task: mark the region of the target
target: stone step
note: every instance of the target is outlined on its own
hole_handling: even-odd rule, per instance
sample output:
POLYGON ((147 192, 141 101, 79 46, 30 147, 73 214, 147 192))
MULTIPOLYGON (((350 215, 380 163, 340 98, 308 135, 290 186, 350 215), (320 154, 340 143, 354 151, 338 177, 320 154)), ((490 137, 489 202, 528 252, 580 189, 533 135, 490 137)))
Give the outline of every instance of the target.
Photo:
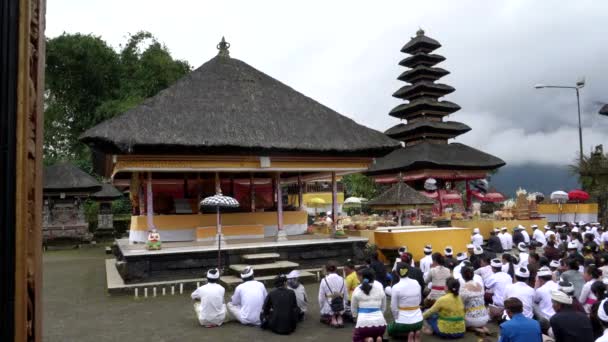
POLYGON ((253 264, 264 263, 274 261, 280 258, 280 254, 276 253, 261 253, 257 254, 246 254, 241 256, 242 261, 245 263, 249 264, 253 264))
MULTIPOLYGON (((242 279, 240 277, 229 275, 220 277, 220 284, 227 288, 232 289, 242 283, 242 279)), ((317 278, 316 275, 310 272, 304 271, 300 271, 300 275, 299 279, 301 283, 315 283, 317 278)), ((273 285, 273 281, 276 275, 265 275, 267 276, 254 277, 254 279, 263 283, 270 289, 273 285)))
POLYGON ((239 278, 241 273, 247 266, 252 266, 254 271, 254 276, 258 276, 275 275, 281 273, 286 273, 290 271, 299 267, 298 263, 287 261, 275 261, 270 263, 250 265, 248 264, 233 264, 229 266, 229 271, 239 278))

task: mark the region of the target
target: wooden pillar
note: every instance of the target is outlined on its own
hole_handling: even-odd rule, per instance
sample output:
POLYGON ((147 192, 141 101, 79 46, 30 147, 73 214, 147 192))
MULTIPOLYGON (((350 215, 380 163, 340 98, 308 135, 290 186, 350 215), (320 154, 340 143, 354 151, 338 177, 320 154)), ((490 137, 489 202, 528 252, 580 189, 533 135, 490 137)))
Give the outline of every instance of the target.
POLYGON ((283 230, 283 214, 282 197, 282 193, 280 181, 280 173, 277 172, 276 176, 275 177, 275 184, 277 203, 277 215, 278 229, 279 231, 283 230))
POLYGON ((278 241, 287 241, 287 234, 284 229, 283 222, 283 215, 282 196, 281 181, 279 172, 277 172, 275 176, 275 180, 274 184, 276 189, 277 203, 277 229, 278 227, 276 239, 278 241))
MULTIPOLYGON (((200 176, 200 172, 197 172, 197 206, 201 204, 200 203, 202 200, 202 181, 200 176)), ((200 213, 200 210, 199 211, 200 213)))
POLYGON ((465 188, 466 202, 466 206, 465 210, 469 210, 471 206, 471 197, 469 181, 467 180, 465 180, 465 188))
POLYGON ((255 212, 255 185, 254 174, 252 173, 250 173, 250 188, 249 186, 250 194, 250 200, 251 202, 250 206, 251 208, 251 212, 255 212))
POLYGON ((183 189, 183 194, 184 198, 189 198, 188 183, 188 174, 186 173, 184 174, 183 189))
POLYGON ((145 215, 146 211, 146 206, 144 200, 144 193, 145 195, 143 180, 143 176, 140 172, 140 180, 139 185, 137 190, 135 190, 139 192, 139 215, 141 216, 145 215))
POLYGON ((335 235, 337 226, 337 219, 338 217, 337 212, 338 208, 337 193, 337 188, 336 173, 335 171, 331 173, 332 191, 332 216, 331 218, 333 222, 332 223, 332 235, 335 235))
POLYGON ((299 210, 302 210, 303 208, 303 186, 301 176, 301 174, 298 174, 298 206, 299 210))
POLYGON ((215 188, 216 194, 221 194, 221 184, 220 179, 219 172, 215 172, 215 188))
POLYGON ((402 225, 402 216, 403 212, 400 208, 398 211, 397 209, 398 221, 398 226, 401 227, 402 225))
POLYGON ((147 223, 148 229, 155 229, 154 221, 153 217, 154 213, 153 206, 153 199, 152 178, 152 173, 148 171, 147 190, 147 206, 146 210, 147 218, 147 223))

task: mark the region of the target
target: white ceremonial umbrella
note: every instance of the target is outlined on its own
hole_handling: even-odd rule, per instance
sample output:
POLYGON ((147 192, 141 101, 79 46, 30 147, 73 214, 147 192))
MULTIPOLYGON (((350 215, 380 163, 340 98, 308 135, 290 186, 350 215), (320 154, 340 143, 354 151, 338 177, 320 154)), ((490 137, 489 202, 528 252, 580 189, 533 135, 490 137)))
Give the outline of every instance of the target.
POLYGON ((217 229, 218 251, 218 269, 221 269, 221 248, 222 236, 221 223, 220 208, 236 208, 240 206, 237 200, 231 197, 222 195, 221 191, 219 193, 213 196, 208 197, 204 199, 200 203, 200 207, 216 208, 216 223, 217 229))
POLYGON ((551 201, 558 204, 558 210, 559 208, 558 215, 558 221, 562 222, 561 221, 562 211, 562 204, 567 202, 569 198, 568 193, 564 191, 555 191, 551 193, 550 197, 551 201))

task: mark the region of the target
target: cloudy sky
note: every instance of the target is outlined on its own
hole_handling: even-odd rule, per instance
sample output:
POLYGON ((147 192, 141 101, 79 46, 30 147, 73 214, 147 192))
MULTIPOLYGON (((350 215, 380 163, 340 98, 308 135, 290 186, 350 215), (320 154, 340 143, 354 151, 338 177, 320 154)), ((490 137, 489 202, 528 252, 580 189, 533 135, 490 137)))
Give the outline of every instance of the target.
POLYGON ((421 26, 428 35, 440 41, 444 46, 435 52, 448 58, 440 66, 452 72, 440 81, 454 86, 457 90, 445 98, 461 105, 462 109, 448 119, 468 123, 474 130, 455 140, 497 155, 511 164, 535 163, 550 164, 569 164, 578 154, 578 136, 575 91, 566 89, 533 89, 536 83, 572 85, 582 76, 586 76, 586 85, 581 94, 584 148, 587 153, 596 144, 608 145, 608 118, 597 115, 601 102, 608 102, 608 46, 605 33, 608 2, 604 1, 395 1, 235 1, 47 0, 47 36, 54 37, 64 32, 92 33, 100 36, 116 48, 127 40, 127 34, 147 29, 168 46, 173 55, 197 67, 215 55, 217 42, 223 35, 231 43, 230 56, 240 59, 358 122, 383 132, 399 122, 387 113, 401 101, 390 95, 404 84, 395 79, 404 69, 396 63, 405 56, 398 51, 421 26))

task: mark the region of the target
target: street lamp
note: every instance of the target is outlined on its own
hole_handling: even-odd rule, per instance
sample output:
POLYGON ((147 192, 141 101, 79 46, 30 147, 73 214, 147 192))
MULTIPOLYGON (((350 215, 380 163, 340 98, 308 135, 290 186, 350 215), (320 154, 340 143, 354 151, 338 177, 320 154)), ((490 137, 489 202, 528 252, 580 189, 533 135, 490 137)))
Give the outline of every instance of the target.
POLYGON ((583 159, 583 144, 581 119, 580 100, 579 89, 583 88, 585 84, 585 80, 586 79, 582 78, 577 81, 575 86, 563 86, 553 85, 537 84, 533 87, 537 89, 548 88, 574 89, 576 92, 578 112, 578 118, 579 140, 579 151, 580 161, 584 160, 583 159))

